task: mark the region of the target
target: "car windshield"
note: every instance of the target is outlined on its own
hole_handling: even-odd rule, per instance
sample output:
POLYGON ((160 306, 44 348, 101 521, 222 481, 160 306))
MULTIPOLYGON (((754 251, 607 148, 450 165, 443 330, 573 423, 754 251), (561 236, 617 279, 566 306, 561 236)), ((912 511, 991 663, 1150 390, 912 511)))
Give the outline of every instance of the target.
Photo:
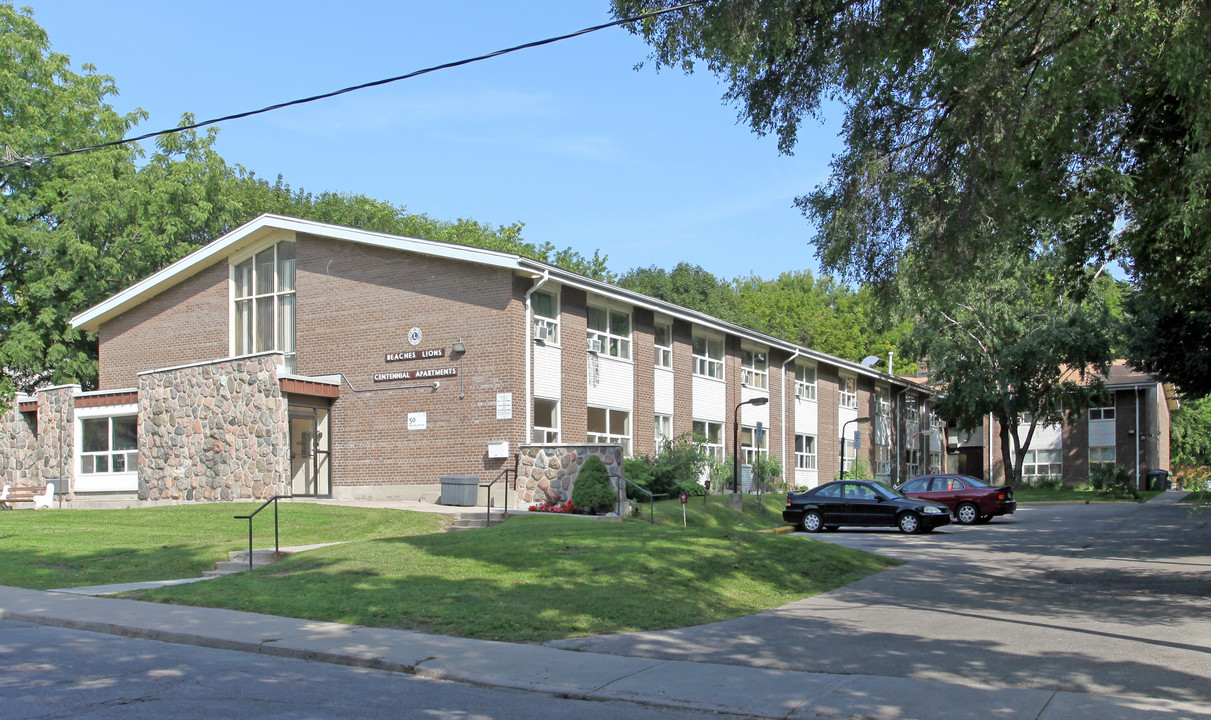
POLYGON ((887 499, 893 499, 906 497, 903 494, 896 490, 880 483, 874 483, 870 486, 873 487, 876 493, 887 499))
POLYGON ((972 486, 977 487, 989 487, 989 485, 983 481, 969 476, 963 475, 959 475, 958 477, 962 478, 965 482, 972 486))

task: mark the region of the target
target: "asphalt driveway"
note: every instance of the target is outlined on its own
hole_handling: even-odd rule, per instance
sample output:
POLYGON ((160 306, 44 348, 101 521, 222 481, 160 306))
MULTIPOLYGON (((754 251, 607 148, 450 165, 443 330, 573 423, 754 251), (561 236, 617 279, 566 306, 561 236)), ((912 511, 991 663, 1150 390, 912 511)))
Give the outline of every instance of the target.
POLYGON ((1022 506, 1016 515, 973 527, 948 526, 930 535, 904 536, 895 531, 859 530, 801 536, 803 542, 823 541, 846 545, 904 560, 906 564, 832 592, 749 617, 697 627, 551 642, 552 646, 638 657, 708 662, 825 673, 878 675, 983 685, 1125 695, 1205 702, 1211 693, 1211 513, 1172 504, 1180 493, 1169 493, 1148 504, 1022 506))

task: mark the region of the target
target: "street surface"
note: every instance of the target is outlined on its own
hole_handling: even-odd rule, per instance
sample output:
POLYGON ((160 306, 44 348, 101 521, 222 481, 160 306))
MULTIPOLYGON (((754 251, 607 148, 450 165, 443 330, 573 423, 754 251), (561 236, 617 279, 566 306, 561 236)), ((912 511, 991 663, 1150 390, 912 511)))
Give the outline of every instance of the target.
POLYGON ((698 720, 707 718, 727 720, 736 716, 652 707, 619 701, 599 702, 564 699, 541 693, 497 689, 419 678, 400 673, 145 640, 45 626, 0 619, 0 720, 107 718, 127 720, 213 720, 217 718, 298 719, 302 720, 393 718, 436 720, 533 720, 537 718, 575 718, 579 720, 698 720))
POLYGON ((904 560, 907 564, 826 594, 744 618, 697 627, 550 642, 551 646, 638 657, 841 674, 864 674, 1008 688, 1025 688, 1122 695, 1206 703, 1211 695, 1211 513, 1184 506, 1149 504, 1031 505, 986 526, 948 526, 928 535, 904 536, 894 530, 852 529, 799 537, 851 546, 904 560))

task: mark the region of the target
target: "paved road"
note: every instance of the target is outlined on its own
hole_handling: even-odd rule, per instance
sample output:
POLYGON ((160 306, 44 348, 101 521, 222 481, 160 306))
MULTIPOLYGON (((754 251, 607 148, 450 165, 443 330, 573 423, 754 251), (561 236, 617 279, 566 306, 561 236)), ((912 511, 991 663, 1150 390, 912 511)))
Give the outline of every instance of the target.
POLYGON ((738 716, 639 705, 625 702, 595 702, 557 698, 547 694, 430 680, 392 672, 115 636, 0 619, 0 719, 107 718, 126 720, 214 720, 218 718, 291 718, 324 719, 414 718, 418 720, 530 720, 537 718, 574 718, 586 720, 725 720, 738 716))
POLYGON ((1211 513, 1194 514, 1190 508, 1166 503, 1145 504, 1024 506, 1016 515, 987 526, 946 528, 929 535, 905 537, 894 531, 865 530, 802 536, 877 552, 906 561, 905 565, 829 593, 746 618, 679 630, 625 634, 554 642, 550 646, 646 658, 707 662, 822 673, 863 674, 977 684, 990 687, 1049 689, 1095 694, 1112 694, 1205 703, 1211 696, 1211 513))

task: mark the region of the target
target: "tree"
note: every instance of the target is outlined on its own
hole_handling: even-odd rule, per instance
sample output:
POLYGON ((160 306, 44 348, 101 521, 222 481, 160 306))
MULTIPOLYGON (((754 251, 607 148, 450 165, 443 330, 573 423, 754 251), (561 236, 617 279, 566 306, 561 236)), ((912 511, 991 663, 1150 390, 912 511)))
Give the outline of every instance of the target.
POLYGON ((1201 398, 1181 403, 1181 407, 1173 413, 1170 438, 1173 466, 1202 466, 1211 465, 1211 398, 1201 398))
POLYGON ((668 272, 656 266, 632 269, 618 278, 617 283, 621 287, 707 314, 723 320, 738 322, 735 292, 728 282, 717 277, 701 267, 683 261, 668 272))
MULTIPOLYGON (((845 108, 845 150, 834 159, 830 180, 796 201, 820 229, 814 241, 823 268, 891 291, 906 263, 915 269, 915 283, 941 285, 972 276, 987 253, 1011 253, 1022 261, 1041 254, 1054 256, 1058 275, 1075 299, 1096 276, 1085 269, 1121 260, 1142 292, 1178 312, 1207 312, 1211 286, 1211 86, 1205 71, 1211 56, 1211 5, 1195 0, 1012 2, 1008 0, 895 0, 879 3, 818 3, 799 0, 718 0, 677 13, 646 20, 633 28, 652 44, 655 63, 691 69, 700 60, 726 80, 726 95, 756 132, 777 134, 782 152, 793 152, 801 121, 821 118, 824 100, 836 100, 845 108)), ((1155 355, 1161 377, 1171 376, 1173 360, 1194 353, 1211 362, 1211 346, 1204 344, 1155 355)), ((673 4, 672 0, 613 0, 618 17, 673 4)), ((1138 321, 1132 347, 1165 341, 1156 326, 1138 321)))
POLYGON ((589 514, 596 514, 610 511, 617 502, 616 490, 612 484, 608 470, 600 457, 591 454, 583 463, 578 473, 572 489, 571 501, 575 507, 580 508, 589 514))
POLYGON ((1054 268, 1042 261, 1022 264, 1008 254, 986 258, 969 284, 954 284, 942 290, 917 288, 907 295, 921 313, 910 338, 922 355, 929 358, 929 382, 940 390, 934 409, 966 431, 980 427, 989 414, 999 423, 1003 465, 1010 485, 1021 477, 1022 462, 1039 425, 1063 423, 1078 415, 1104 393, 1103 379, 1113 355, 1114 319, 1112 315, 1113 282, 1105 278, 1091 282, 1092 290, 1079 303, 1063 295, 1054 268))

